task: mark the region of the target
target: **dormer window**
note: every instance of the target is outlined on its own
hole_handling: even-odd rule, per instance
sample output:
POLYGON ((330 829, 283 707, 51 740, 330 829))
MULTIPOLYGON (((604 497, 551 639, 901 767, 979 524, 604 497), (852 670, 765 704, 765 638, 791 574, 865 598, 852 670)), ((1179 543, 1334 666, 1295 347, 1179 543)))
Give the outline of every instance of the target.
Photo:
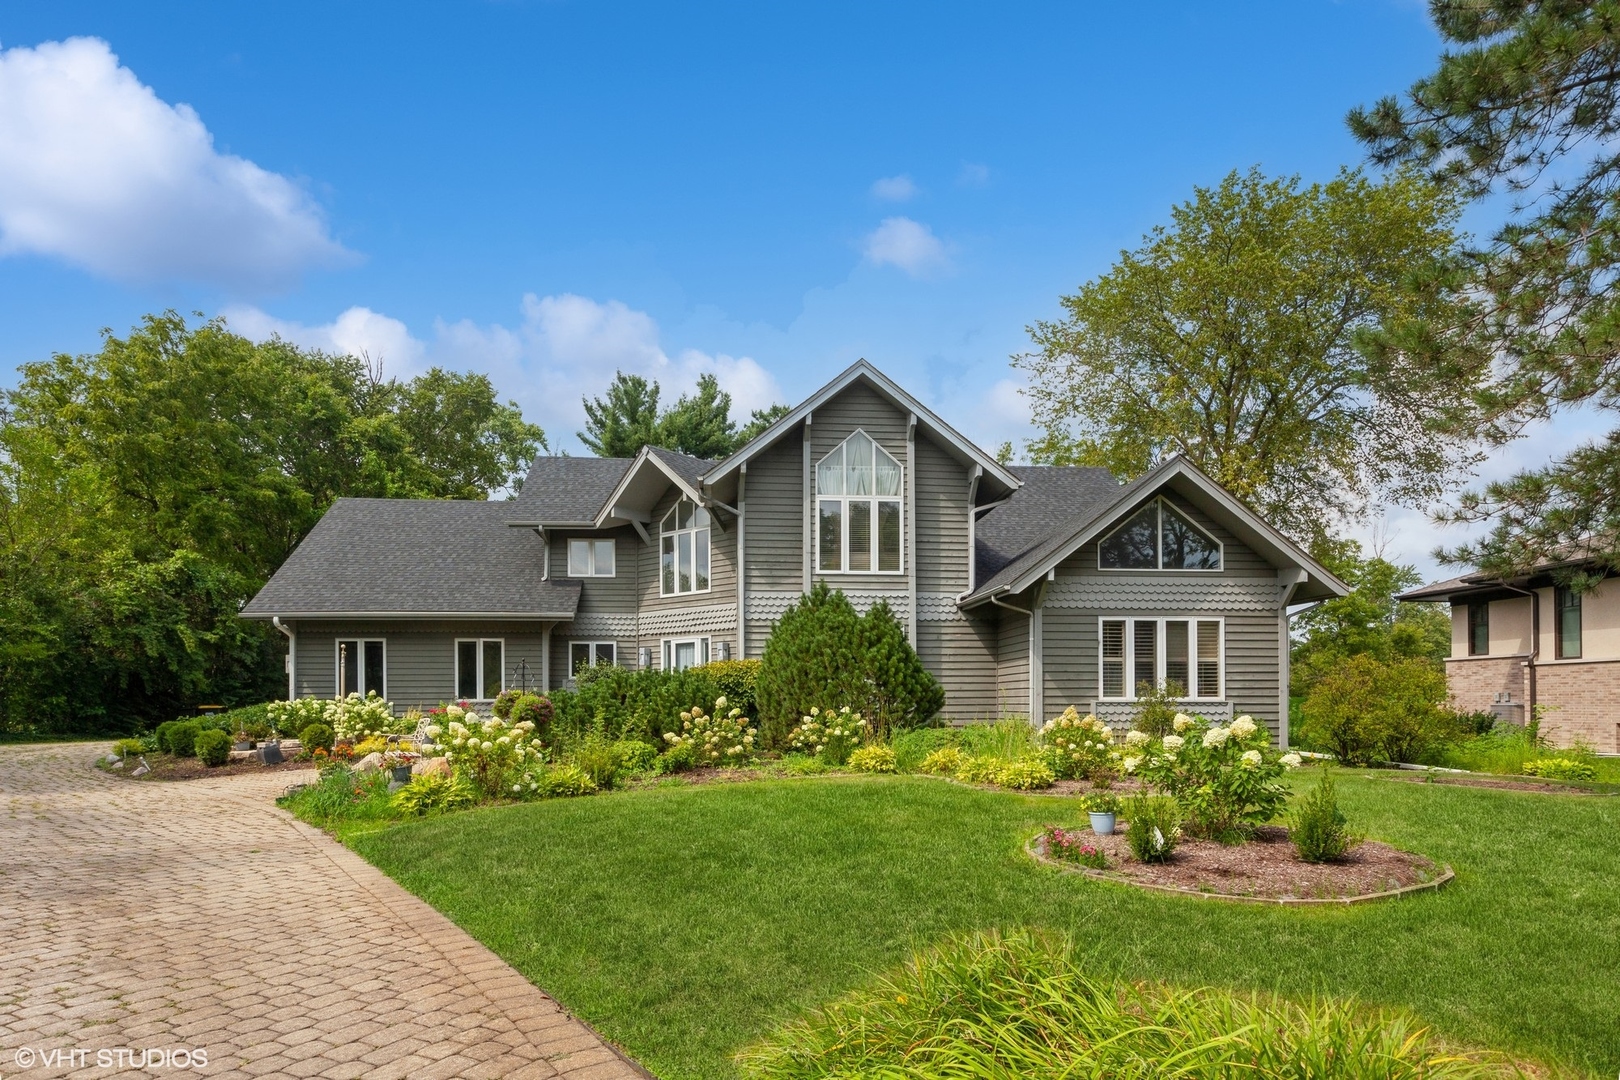
POLYGON ((666 596, 708 591, 710 587, 710 516, 708 510, 683 497, 666 515, 661 524, 661 595, 666 596))
POLYGON ((1222 570, 1222 545, 1199 528, 1161 498, 1145 506, 1101 541, 1098 550, 1099 568, 1105 570, 1222 570))
POLYGON ((899 573, 902 569, 902 511, 903 471, 899 462, 859 429, 818 463, 816 474, 817 514, 817 564, 819 571, 831 573, 899 573))

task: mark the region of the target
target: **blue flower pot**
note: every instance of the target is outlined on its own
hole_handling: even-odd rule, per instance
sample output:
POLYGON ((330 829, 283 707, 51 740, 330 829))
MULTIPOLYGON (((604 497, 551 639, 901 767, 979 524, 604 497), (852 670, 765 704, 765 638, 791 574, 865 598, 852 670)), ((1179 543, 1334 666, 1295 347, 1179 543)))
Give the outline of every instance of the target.
POLYGON ((1111 835, 1115 832, 1116 818, 1116 813, 1109 813, 1089 812, 1091 830, 1098 835, 1111 835))

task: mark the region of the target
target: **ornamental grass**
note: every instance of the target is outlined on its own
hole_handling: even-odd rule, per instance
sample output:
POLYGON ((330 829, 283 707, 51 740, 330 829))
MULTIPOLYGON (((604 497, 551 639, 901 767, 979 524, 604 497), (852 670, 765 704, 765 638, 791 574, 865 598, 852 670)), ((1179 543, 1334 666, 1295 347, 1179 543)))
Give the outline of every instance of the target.
POLYGON ((1022 931, 1004 936, 991 932, 961 937, 918 955, 899 971, 832 1004, 737 1055, 744 1074, 764 1080, 871 1077, 916 1080, 996 1080, 1033 1077, 1109 1078, 1113 1080, 1247 1077, 1374 1080, 1473 1078, 1523 1075, 1501 1055, 1464 1052, 1443 1043, 1409 1015, 1327 998, 1302 1003, 1212 988, 1188 989, 1086 972, 1070 939, 1022 931))

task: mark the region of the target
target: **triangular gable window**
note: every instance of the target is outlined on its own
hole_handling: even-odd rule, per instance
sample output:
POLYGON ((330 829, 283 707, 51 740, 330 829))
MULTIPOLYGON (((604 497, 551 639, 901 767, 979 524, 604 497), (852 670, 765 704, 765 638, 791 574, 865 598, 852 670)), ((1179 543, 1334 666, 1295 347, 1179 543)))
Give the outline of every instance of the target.
POLYGON ((1099 542, 1099 569, 1110 570, 1221 570, 1223 565, 1221 544, 1163 500, 1153 500, 1099 542))

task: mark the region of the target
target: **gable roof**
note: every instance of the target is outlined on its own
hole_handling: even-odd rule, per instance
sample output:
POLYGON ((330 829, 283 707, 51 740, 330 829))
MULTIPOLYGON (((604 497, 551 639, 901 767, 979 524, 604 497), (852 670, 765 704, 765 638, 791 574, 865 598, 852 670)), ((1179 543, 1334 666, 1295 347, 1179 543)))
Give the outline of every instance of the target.
POLYGON ((1218 514, 1240 539, 1277 562, 1287 562, 1304 569, 1308 577, 1296 593, 1296 603, 1348 594, 1347 586, 1280 532, 1271 527, 1188 460, 1178 456, 1168 459, 1135 480, 1115 489, 1114 497, 1066 515, 1070 527, 1052 533, 1006 563, 960 602, 964 608, 986 602, 994 595, 1018 593, 1032 585, 1070 555, 1167 487, 1175 486, 1179 494, 1211 504, 1200 508, 1218 514))
POLYGON ((998 506, 986 512, 975 525, 977 556, 975 582, 988 582, 1012 562, 1071 526, 1076 520, 1112 503, 1121 489, 1118 480, 1107 469, 1069 466, 1009 466, 1023 484, 998 506))
POLYGON ((571 619, 580 599, 580 582, 543 580, 544 544, 533 531, 507 527, 512 511, 509 502, 340 498, 333 505, 241 613, 246 618, 423 617, 493 617, 571 619))
POLYGON ((701 476, 714 462, 650 445, 644 447, 626 470, 600 507, 595 520, 597 527, 629 521, 646 521, 653 507, 672 483, 696 502, 706 502, 701 489, 701 476))
POLYGON ((860 359, 762 432, 742 448, 710 469, 702 478, 703 486, 712 486, 795 428, 823 404, 857 381, 863 381, 903 411, 916 415, 919 426, 939 440, 961 460, 977 465, 1005 490, 1015 490, 1020 482, 1016 474, 962 435, 865 359, 860 359))
POLYGON ((607 499, 636 458, 575 457, 543 455, 535 457, 518 497, 505 504, 508 508, 507 520, 514 524, 559 526, 564 525, 591 526, 607 499))

